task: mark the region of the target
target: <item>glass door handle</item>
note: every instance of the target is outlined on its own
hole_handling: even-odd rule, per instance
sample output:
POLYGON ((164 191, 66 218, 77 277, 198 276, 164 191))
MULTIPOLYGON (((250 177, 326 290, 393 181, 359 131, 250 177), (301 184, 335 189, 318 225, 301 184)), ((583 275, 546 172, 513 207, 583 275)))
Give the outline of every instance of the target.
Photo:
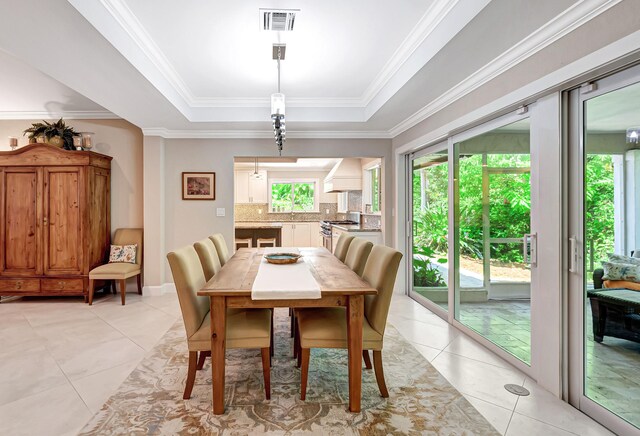
POLYGON ((578 256, 577 249, 577 240, 575 236, 569 237, 569 253, 570 257, 569 266, 569 272, 573 273, 577 273, 577 264, 578 264, 577 260, 578 256))
POLYGON ((530 234, 525 234, 523 237, 523 253, 524 263, 529 264, 534 267, 538 266, 537 265, 537 233, 530 234))

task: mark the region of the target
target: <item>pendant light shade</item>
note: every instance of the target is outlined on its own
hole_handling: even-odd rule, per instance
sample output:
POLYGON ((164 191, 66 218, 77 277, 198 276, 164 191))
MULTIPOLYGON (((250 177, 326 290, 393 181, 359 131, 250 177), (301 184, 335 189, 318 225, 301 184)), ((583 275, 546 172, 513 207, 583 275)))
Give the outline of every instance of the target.
POLYGON ((271 117, 275 119, 280 116, 285 116, 285 95, 282 93, 272 93, 271 96, 271 117))

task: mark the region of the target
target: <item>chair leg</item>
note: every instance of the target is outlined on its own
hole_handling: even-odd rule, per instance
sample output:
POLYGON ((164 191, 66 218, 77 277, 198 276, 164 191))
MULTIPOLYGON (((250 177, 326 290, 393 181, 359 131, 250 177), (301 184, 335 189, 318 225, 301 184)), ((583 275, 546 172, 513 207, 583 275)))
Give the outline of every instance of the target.
POLYGON ((142 289, 141 278, 141 274, 138 274, 137 277, 137 282, 138 294, 141 295, 142 295, 142 289))
POLYGON ((270 347, 266 348, 261 349, 262 360, 263 372, 265 391, 265 396, 267 400, 270 400, 271 395, 270 382, 270 347))
POLYGON ((290 325, 291 323, 290 336, 291 338, 295 338, 295 327, 296 323, 295 322, 295 312, 294 310, 290 308, 290 319, 291 317, 290 325))
POLYGON ((363 350, 363 357, 365 364, 366 369, 372 369, 372 366, 370 358, 369 351, 367 350, 363 350))
POLYGON ((375 372, 376 379, 378 384, 381 395, 384 398, 388 398, 389 396, 384 377, 382 359, 381 350, 373 350, 373 360, 375 372))
POLYGON ((193 351, 189 351, 189 355, 188 372, 185 389, 183 396, 182 398, 186 400, 190 398, 193 387, 195 381, 196 373, 197 362, 198 358, 197 356, 197 352, 193 351))
POLYGON ((295 352, 297 359, 297 367, 300 368, 301 366, 302 353, 301 352, 302 348, 301 347, 299 331, 298 326, 296 325, 294 341, 296 345, 296 349, 295 352))
POLYGON ((306 398, 306 393, 308 377, 309 362, 310 356, 310 348, 303 348, 300 350, 301 360, 301 387, 300 398, 303 402, 306 398))
POLYGON ((115 295, 117 294, 116 285, 116 280, 111 280, 111 291, 113 295, 115 295))
POLYGON ((211 355, 211 351, 201 351, 199 354, 199 356, 197 366, 197 370, 202 370, 205 362, 206 357, 210 357, 211 355))
POLYGON ((89 281, 89 297, 88 304, 91 305, 92 305, 94 295, 95 285, 94 281, 95 280, 91 279, 89 281))
POLYGON ((126 284, 126 280, 124 279, 123 279, 121 280, 120 281, 120 285, 121 299, 122 305, 125 305, 126 284))

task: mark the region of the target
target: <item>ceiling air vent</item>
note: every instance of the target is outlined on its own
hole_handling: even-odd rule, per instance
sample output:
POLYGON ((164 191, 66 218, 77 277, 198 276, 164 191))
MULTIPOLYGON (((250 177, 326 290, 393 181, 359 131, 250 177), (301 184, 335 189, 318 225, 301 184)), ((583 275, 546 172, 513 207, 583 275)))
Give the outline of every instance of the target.
POLYGON ((261 27, 263 30, 282 31, 291 31, 293 30, 296 14, 300 10, 294 9, 260 9, 261 27))

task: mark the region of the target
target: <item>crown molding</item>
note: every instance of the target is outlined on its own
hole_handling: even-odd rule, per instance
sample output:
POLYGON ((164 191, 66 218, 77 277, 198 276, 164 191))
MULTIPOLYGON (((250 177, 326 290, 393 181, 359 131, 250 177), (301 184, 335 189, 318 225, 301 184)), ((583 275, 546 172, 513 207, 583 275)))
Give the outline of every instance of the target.
POLYGON ((394 53, 364 92, 360 100, 362 106, 365 107, 369 105, 373 99, 389 82, 393 77, 408 60, 418 47, 428 38, 441 22, 451 11, 460 0, 435 0, 394 53))
POLYGON ((71 119, 120 119, 120 117, 108 111, 64 111, 60 112, 56 111, 0 111, 0 119, 5 120, 22 120, 45 119, 56 119, 60 118, 71 119))
POLYGON ((554 18, 512 47, 424 107, 389 130, 390 135, 394 137, 413 127, 422 121, 470 93, 551 44, 600 14, 619 3, 622 0, 581 0, 554 18))
MULTIPOLYGON (((144 136, 158 136, 167 139, 273 139, 273 131, 243 130, 178 130, 162 128, 142 128, 144 136)), ((327 139, 392 139, 387 131, 287 131, 287 139, 312 139, 316 138, 327 139)))

